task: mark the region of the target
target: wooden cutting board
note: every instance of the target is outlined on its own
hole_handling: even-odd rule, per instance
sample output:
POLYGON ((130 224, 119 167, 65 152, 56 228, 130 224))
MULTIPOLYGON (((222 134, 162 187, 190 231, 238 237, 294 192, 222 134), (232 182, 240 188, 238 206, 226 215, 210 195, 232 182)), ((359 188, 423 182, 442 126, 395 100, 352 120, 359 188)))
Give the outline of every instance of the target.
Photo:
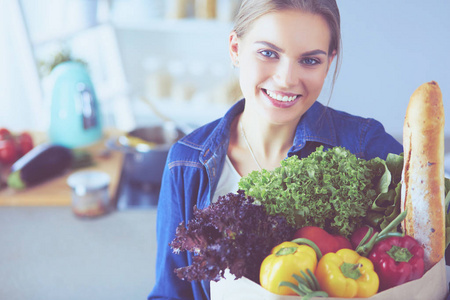
MULTIPOLYGON (((89 167, 69 171, 59 176, 34 186, 18 191, 7 187, 0 190, 0 206, 71 206, 71 190, 66 181, 68 177, 74 172, 82 170, 92 170, 103 171, 109 174, 111 178, 109 189, 111 200, 114 196, 119 182, 123 159, 123 154, 117 151, 107 151, 108 155, 104 155, 107 148, 105 145, 106 136, 103 140, 93 145, 83 148, 91 154, 94 161, 94 165, 89 167)), ((36 145, 46 140, 38 134, 33 134, 35 145, 36 145)), ((4 169, 3 178, 7 175, 4 169)))

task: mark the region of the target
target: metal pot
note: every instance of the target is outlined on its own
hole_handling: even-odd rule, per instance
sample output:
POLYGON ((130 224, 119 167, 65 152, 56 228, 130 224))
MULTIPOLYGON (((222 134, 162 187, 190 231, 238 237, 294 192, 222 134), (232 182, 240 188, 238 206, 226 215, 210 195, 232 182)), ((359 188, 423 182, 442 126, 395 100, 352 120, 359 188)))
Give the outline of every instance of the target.
POLYGON ((125 154, 122 172, 122 176, 125 176, 130 183, 138 184, 155 184, 159 186, 161 182, 162 175, 169 149, 173 144, 185 135, 184 132, 170 123, 165 123, 162 125, 138 128, 120 137, 108 140, 107 146, 111 149, 123 152, 125 154))

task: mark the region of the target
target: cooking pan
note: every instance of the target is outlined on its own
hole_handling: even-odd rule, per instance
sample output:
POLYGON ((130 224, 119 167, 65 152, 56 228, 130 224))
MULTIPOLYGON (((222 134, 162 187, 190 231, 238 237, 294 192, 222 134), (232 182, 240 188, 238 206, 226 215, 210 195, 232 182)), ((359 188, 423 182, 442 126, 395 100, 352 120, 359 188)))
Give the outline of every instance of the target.
POLYGON ((142 183, 160 184, 169 149, 173 144, 186 134, 170 122, 164 122, 164 124, 154 126, 138 128, 124 135, 107 140, 107 145, 110 149, 123 152, 125 154, 122 172, 130 180, 137 184, 142 183))

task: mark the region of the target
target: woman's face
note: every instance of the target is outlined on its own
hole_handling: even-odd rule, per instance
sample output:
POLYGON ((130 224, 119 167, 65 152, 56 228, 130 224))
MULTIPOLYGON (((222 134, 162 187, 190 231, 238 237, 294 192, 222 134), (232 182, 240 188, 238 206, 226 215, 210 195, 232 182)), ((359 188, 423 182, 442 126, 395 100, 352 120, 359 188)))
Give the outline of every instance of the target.
POLYGON ((330 32, 326 21, 320 16, 296 10, 287 10, 267 14, 262 16, 254 21, 251 27, 243 37, 239 38, 233 32, 230 37, 230 54, 240 69, 240 83, 243 94, 246 99, 246 108, 265 118, 270 122, 276 124, 284 124, 290 122, 297 122, 304 113, 309 109, 319 96, 330 65, 334 57, 334 53, 329 54, 330 32))

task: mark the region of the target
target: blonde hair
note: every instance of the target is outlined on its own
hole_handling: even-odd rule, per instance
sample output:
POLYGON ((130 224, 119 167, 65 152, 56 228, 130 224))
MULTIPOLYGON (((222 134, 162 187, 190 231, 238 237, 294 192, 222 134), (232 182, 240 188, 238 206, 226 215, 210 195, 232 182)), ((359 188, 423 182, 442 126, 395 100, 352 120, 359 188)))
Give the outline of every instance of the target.
POLYGON ((340 15, 336 0, 243 0, 239 10, 235 18, 233 29, 238 37, 243 37, 251 27, 254 21, 263 15, 274 12, 294 9, 313 14, 322 16, 327 22, 330 32, 330 43, 328 51, 329 55, 336 54, 335 58, 336 66, 334 71, 330 96, 331 96, 338 73, 341 59, 341 51, 342 47, 340 25, 340 15))

